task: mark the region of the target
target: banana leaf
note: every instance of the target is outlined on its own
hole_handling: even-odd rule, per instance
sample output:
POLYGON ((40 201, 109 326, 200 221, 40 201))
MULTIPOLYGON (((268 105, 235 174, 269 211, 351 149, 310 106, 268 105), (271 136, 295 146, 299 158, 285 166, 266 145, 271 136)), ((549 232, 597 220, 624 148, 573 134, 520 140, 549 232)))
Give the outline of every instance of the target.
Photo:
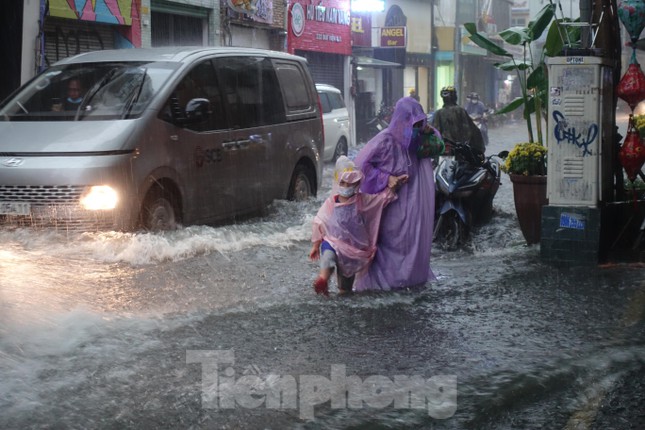
POLYGON ((504 63, 495 63, 494 66, 499 69, 505 71, 519 70, 522 71, 529 69, 532 66, 530 62, 522 61, 509 61, 504 63))
MULTIPOLYGON (((529 141, 533 142, 533 132, 530 118, 532 114, 536 114, 538 121, 547 102, 548 79, 546 73, 545 56, 551 56, 560 55, 565 44, 580 40, 580 29, 576 27, 559 25, 563 20, 554 19, 556 7, 554 3, 549 3, 540 10, 534 20, 530 21, 527 27, 511 27, 498 34, 507 44, 523 46, 524 51, 523 60, 515 60, 512 54, 496 43, 485 34, 477 32, 476 23, 467 23, 463 25, 470 34, 470 39, 478 46, 485 49, 492 54, 511 58, 510 61, 495 64, 496 68, 506 71, 516 71, 522 91, 522 96, 515 99, 497 112, 506 113, 511 112, 523 105, 523 116, 526 120, 529 137, 529 141), (548 28, 547 36, 539 60, 527 54, 531 48, 531 43, 540 38, 548 28)), ((542 142, 542 134, 538 128, 538 141, 542 142)))
POLYGON ((540 10, 536 16, 535 20, 529 22, 527 29, 529 36, 531 42, 536 40, 540 38, 545 29, 549 26, 555 14, 555 4, 547 4, 540 10))
POLYGON ((521 106, 524 105, 525 101, 523 97, 518 97, 505 106, 496 111, 496 115, 497 114, 509 113, 515 110, 521 106))
POLYGON ((512 45, 523 45, 526 43, 531 41, 528 29, 525 27, 512 27, 507 29, 500 32, 499 35, 504 41, 512 45))
POLYGON ((470 40, 481 48, 485 49, 495 55, 503 56, 508 57, 513 57, 513 55, 481 33, 477 32, 475 23, 465 23, 464 26, 467 31, 468 31, 470 40))
POLYGON ((545 67, 541 66, 533 70, 530 74, 527 79, 527 88, 531 89, 538 88, 546 88, 548 85, 548 79, 545 72, 545 67))
POLYGON ((570 44, 573 46, 579 45, 581 38, 581 27, 567 26, 566 23, 573 22, 579 22, 579 18, 575 20, 565 19, 554 21, 554 24, 549 28, 543 49, 544 49, 544 55, 550 57, 561 55, 565 44, 570 44), (564 23, 566 25, 560 25, 564 23))

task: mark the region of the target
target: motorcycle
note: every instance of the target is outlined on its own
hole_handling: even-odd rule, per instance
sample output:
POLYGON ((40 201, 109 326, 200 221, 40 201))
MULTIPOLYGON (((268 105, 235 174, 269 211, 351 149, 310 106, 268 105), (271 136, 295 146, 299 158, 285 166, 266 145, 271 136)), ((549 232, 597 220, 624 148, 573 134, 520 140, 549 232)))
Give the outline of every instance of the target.
POLYGON ((384 103, 381 103, 380 109, 373 118, 366 120, 359 128, 359 139, 364 142, 366 142, 388 126, 393 112, 393 107, 388 106, 384 103))
POLYGON ((509 151, 503 151, 498 154, 489 156, 482 159, 475 154, 467 143, 459 142, 454 142, 444 139, 447 147, 450 146, 453 157, 444 157, 440 162, 435 172, 436 196, 436 211, 433 241, 443 246, 449 250, 453 250, 466 243, 472 227, 487 222, 492 217, 493 207, 493 200, 500 185, 501 169, 500 164, 497 158, 505 158, 509 151))

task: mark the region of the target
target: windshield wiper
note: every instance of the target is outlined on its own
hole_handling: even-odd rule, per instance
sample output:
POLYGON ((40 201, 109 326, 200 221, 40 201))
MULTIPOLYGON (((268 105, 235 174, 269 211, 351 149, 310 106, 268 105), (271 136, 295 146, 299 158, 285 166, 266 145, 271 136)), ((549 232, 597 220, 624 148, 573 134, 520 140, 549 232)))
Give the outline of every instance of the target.
POLYGON ((147 68, 143 68, 141 75, 141 81, 138 86, 137 89, 130 98, 126 104, 122 118, 123 120, 129 116, 134 105, 138 100, 140 96, 144 86, 146 82, 147 72, 147 68))
POLYGON ((90 101, 95 97, 97 93, 116 77, 124 73, 124 68, 115 68, 111 70, 86 93, 82 100, 80 104, 77 112, 75 116, 75 120, 79 120, 83 112, 85 112, 90 101))

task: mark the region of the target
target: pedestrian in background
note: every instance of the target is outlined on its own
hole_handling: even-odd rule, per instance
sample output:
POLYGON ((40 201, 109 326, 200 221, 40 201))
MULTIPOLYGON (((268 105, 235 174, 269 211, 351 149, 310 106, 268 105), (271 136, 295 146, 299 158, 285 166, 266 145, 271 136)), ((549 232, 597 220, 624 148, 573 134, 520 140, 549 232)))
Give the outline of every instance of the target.
POLYGON ((464 107, 466 111, 471 117, 482 116, 486 113, 488 109, 485 104, 481 101, 477 92, 472 92, 466 97, 467 101, 464 107))
POLYGON ((485 145, 486 147, 488 144, 488 128, 487 124, 488 116, 488 109, 485 104, 481 101, 477 92, 472 92, 467 97, 467 102, 464 107, 466 111, 480 131, 485 145))
POLYGON ((377 241, 377 253, 366 271, 357 275, 354 291, 373 290, 393 290, 423 284, 434 278, 430 265, 430 259, 434 220, 435 188, 433 175, 432 158, 418 158, 417 151, 424 138, 423 133, 430 133, 424 110, 418 101, 411 97, 404 97, 397 102, 389 126, 369 141, 354 160, 365 176, 360 189, 366 193, 379 193, 387 187, 391 177, 408 176, 407 182, 397 191, 398 198, 384 209, 377 241))
POLYGON ((467 142, 477 155, 482 159, 485 152, 485 146, 482 134, 465 109, 457 104, 457 94, 456 90, 453 86, 443 87, 440 93, 444 103, 442 107, 435 112, 433 119, 433 125, 441 134, 444 140, 448 143, 454 142, 465 143, 467 142))

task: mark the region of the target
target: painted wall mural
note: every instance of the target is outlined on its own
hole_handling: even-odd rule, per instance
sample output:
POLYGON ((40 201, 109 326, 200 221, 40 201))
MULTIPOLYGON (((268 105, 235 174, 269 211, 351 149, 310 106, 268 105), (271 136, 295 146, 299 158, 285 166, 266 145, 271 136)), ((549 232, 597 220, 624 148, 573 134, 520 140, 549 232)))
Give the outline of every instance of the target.
POLYGON ((141 0, 44 0, 49 2, 49 16, 70 19, 99 22, 101 23, 117 25, 116 30, 119 36, 119 43, 123 47, 141 47, 141 29, 140 20, 141 0))
MULTIPOLYGON (((88 21, 96 21, 110 24, 127 25, 132 25, 133 6, 138 6, 139 0, 49 0, 49 5, 50 15, 70 19, 78 19, 88 21)), ((133 11, 138 14, 137 11, 133 11)))

